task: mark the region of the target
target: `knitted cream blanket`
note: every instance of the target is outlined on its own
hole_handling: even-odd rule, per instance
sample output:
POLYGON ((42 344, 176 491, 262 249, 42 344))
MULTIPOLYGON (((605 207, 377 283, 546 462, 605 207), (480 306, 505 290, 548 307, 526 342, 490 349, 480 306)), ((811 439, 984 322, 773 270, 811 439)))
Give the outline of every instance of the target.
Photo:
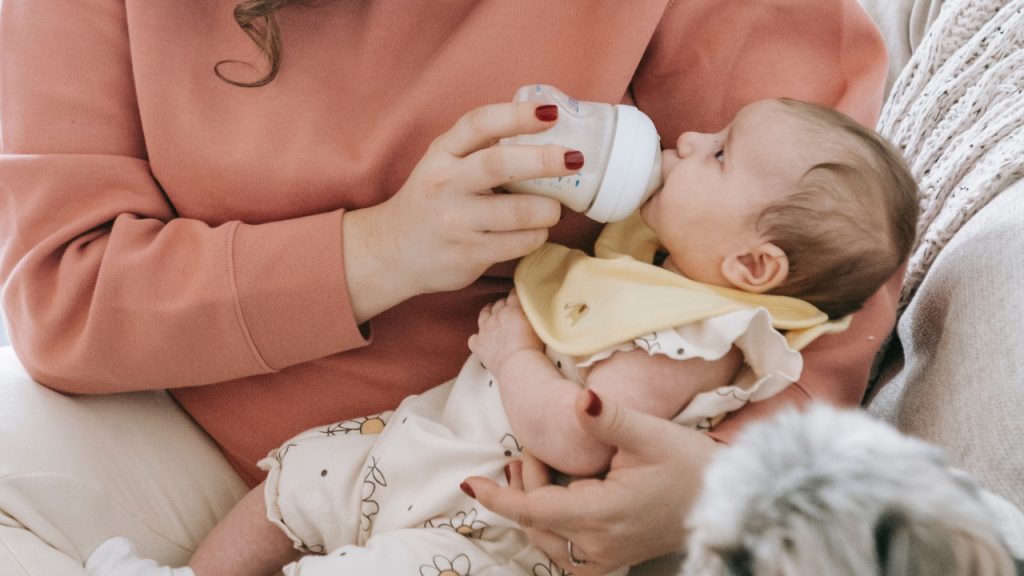
POLYGON ((905 308, 939 252, 968 219, 980 210, 989 200, 1024 175, 1024 0, 946 0, 938 17, 897 80, 882 112, 877 129, 902 150, 920 186, 921 217, 900 300, 900 309, 905 308))

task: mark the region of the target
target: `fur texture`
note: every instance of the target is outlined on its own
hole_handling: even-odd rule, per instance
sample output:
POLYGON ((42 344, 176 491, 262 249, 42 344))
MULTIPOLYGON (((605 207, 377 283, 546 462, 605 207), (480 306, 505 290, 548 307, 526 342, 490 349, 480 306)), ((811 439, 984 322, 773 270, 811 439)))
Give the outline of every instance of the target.
POLYGON ((722 451, 707 472, 704 489, 687 523, 691 531, 685 573, 691 575, 839 575, 862 576, 988 575, 1009 576, 1016 574, 1014 563, 992 525, 992 516, 972 479, 949 466, 939 448, 904 435, 859 411, 843 411, 816 405, 806 412, 786 411, 770 421, 750 426, 730 449, 722 451))

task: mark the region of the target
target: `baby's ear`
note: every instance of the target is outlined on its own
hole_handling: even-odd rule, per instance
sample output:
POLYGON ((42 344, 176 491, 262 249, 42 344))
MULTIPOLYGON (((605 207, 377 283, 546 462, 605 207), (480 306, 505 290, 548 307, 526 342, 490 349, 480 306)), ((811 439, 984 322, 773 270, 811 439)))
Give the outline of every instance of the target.
POLYGON ((741 290, 756 293, 764 293, 782 284, 788 276, 788 258, 783 250, 771 242, 765 242, 747 251, 731 254, 724 259, 721 266, 721 273, 732 285, 741 290))

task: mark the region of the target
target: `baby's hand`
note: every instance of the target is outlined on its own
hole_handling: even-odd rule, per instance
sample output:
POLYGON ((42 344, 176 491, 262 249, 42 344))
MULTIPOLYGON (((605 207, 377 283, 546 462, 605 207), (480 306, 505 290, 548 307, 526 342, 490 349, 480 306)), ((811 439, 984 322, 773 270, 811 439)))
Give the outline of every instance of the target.
POLYGON ((528 349, 543 350, 543 344, 529 323, 514 291, 507 298, 486 306, 481 310, 478 320, 479 332, 469 338, 469 346, 485 366, 494 373, 498 372, 502 363, 518 351, 528 349))

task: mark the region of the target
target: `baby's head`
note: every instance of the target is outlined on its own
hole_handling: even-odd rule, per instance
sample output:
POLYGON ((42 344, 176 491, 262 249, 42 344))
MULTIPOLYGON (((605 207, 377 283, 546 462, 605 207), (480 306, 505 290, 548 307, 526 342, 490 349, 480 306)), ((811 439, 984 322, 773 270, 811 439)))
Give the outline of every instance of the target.
POLYGON ((664 186, 640 211, 669 253, 667 266, 694 280, 753 292, 779 294, 805 299, 835 319, 856 310, 891 277, 908 256, 915 234, 918 209, 916 183, 898 152, 878 135, 838 112, 816 105, 788 99, 762 100, 744 107, 723 131, 711 134, 688 132, 679 137, 676 150, 663 151, 664 186))

